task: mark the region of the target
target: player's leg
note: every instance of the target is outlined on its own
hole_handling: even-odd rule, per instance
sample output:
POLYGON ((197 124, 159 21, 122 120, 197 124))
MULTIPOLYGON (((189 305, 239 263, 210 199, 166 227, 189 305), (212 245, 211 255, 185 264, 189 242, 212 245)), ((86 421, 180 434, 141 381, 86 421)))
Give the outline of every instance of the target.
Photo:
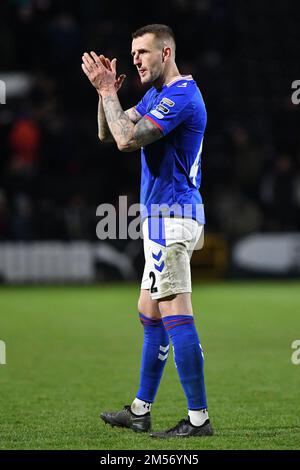
POLYGON ((131 410, 138 415, 142 415, 151 410, 151 405, 154 401, 166 362, 168 356, 169 346, 169 338, 163 324, 158 306, 157 300, 152 300, 148 289, 141 289, 138 305, 140 320, 144 330, 144 336, 141 361, 140 378, 140 385, 136 397, 131 406, 131 410))
MULTIPOLYGON (((152 437, 163 437, 201 435, 212 435, 208 417, 203 369, 204 361, 203 353, 194 321, 191 296, 190 253, 202 232, 194 221, 185 222, 186 228, 184 238, 180 238, 178 241, 174 240, 168 246, 168 238, 162 261, 164 266, 161 272, 155 273, 156 290, 151 296, 158 301, 159 308, 165 328, 172 342, 176 367, 188 404, 188 419, 182 421, 171 430, 161 433, 153 433, 152 437)), ((168 224, 180 225, 180 221, 177 220, 168 224)))
POLYGON ((140 292, 140 296, 138 302, 138 311, 148 318, 155 320, 160 320, 161 318, 160 310, 159 309, 157 300, 152 300, 148 288, 141 288, 140 292))
POLYGON ((172 342, 174 353, 174 358, 180 381, 187 399, 189 420, 193 426, 202 426, 208 419, 206 395, 204 376, 204 358, 202 349, 195 325, 192 308, 191 297, 191 293, 181 293, 159 300, 159 306, 165 328, 172 342))
MULTIPOLYGON (((126 405, 121 411, 113 412, 105 412, 100 415, 103 420, 113 426, 127 427, 139 432, 145 432, 150 430, 151 426, 150 412, 163 371, 168 354, 169 342, 169 337, 165 330, 160 314, 157 301, 151 299, 148 289, 141 289, 140 297, 138 302, 139 316, 144 329, 144 338, 142 352, 139 389, 131 405, 126 405)), ((143 285, 147 287, 146 274, 143 277, 143 285)))
POLYGON ((136 431, 148 431, 151 426, 150 414, 151 406, 154 400, 166 362, 168 356, 169 344, 169 338, 162 322, 157 300, 152 299, 149 293, 151 282, 149 275, 151 267, 151 255, 147 241, 144 238, 145 260, 145 267, 141 285, 141 291, 138 303, 139 317, 144 329, 144 338, 142 352, 140 375, 140 385, 136 396, 131 405, 124 406, 124 409, 118 412, 105 412, 101 414, 101 418, 106 422, 114 426, 128 427, 136 431))

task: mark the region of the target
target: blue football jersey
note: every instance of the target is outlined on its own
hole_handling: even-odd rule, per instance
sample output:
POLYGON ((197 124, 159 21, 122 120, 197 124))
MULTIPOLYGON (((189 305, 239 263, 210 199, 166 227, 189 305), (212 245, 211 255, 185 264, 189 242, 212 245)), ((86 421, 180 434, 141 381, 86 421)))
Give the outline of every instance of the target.
POLYGON ((182 76, 165 85, 159 90, 154 87, 150 88, 136 106, 136 110, 144 117, 151 120, 161 131, 163 136, 160 140, 141 148, 141 161, 142 165, 141 182, 141 193, 140 198, 142 218, 156 214, 157 207, 166 205, 174 207, 171 215, 195 218, 199 223, 204 224, 205 220, 202 199, 199 191, 201 180, 201 156, 204 134, 207 118, 205 106, 201 93, 196 83, 191 76, 182 76))

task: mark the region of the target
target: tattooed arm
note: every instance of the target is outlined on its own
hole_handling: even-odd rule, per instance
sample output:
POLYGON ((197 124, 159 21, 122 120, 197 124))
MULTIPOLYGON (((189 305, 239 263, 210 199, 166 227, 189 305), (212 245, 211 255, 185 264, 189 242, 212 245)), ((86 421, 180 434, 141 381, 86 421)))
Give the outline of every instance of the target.
POLYGON ((101 95, 99 93, 98 112, 97 116, 98 126, 98 135, 99 139, 103 142, 114 142, 114 139, 110 132, 109 128, 107 124, 105 115, 103 107, 101 95))
POLYGON ((141 118, 135 123, 129 118, 134 112, 140 117, 139 113, 132 108, 124 113, 116 93, 112 88, 110 90, 106 90, 101 93, 103 108, 108 126, 112 135, 116 142, 119 149, 124 152, 132 152, 161 138, 163 134, 155 124, 146 118, 141 118))
MULTIPOLYGON (((124 73, 119 76, 116 76, 116 59, 110 60, 103 55, 98 55, 92 50, 90 54, 85 52, 82 57, 82 67, 83 71, 97 91, 99 96, 98 107, 98 113, 97 117, 98 123, 98 136, 101 141, 106 142, 114 142, 114 139, 110 132, 109 128, 107 124, 105 114, 103 108, 102 100, 99 88, 101 84, 101 77, 104 71, 106 71, 113 75, 113 85, 116 92, 121 88, 126 76, 124 73)), ((133 107, 125 112, 131 121, 135 123, 142 117, 133 107)))
MULTIPOLYGON (((98 114, 98 135, 99 139, 103 142, 115 142, 115 140, 110 131, 105 115, 103 107, 102 98, 100 94, 99 93, 98 114)), ((131 122, 136 123, 143 117, 136 111, 135 107, 133 107, 125 111, 126 116, 130 119, 131 122)))
POLYGON ((118 148, 122 151, 130 152, 157 140, 163 136, 160 130, 150 121, 143 117, 133 108, 125 112, 123 110, 118 99, 117 92, 123 82, 125 75, 116 78, 116 58, 110 61, 102 55, 98 56, 92 50, 90 54, 84 53, 82 57, 82 69, 96 89, 100 97, 98 108, 98 132, 99 138, 105 140, 109 139, 107 124, 111 134, 117 144, 118 148))

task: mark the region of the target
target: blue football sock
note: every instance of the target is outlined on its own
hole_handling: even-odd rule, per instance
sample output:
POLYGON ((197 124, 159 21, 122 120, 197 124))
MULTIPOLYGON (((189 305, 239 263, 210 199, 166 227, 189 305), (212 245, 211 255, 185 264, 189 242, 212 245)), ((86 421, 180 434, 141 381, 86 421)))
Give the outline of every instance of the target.
POLYGON ((140 376, 140 386, 136 397, 146 402, 153 403, 168 356, 169 346, 169 338, 161 319, 157 320, 150 319, 142 314, 140 314, 140 320, 144 327, 144 342, 143 346, 140 376))
POLYGON ((171 315, 163 318, 164 326, 170 337, 173 345, 175 362, 181 383, 185 393, 188 403, 188 410, 198 410, 207 408, 206 396, 204 378, 204 360, 202 350, 194 323, 194 317, 186 315, 171 315))

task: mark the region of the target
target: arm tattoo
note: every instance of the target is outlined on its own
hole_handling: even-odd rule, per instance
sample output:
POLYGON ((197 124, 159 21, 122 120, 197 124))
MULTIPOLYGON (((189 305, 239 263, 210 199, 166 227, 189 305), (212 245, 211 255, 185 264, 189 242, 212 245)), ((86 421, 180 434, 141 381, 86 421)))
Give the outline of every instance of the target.
POLYGON ((114 141, 114 139, 107 124, 107 123, 103 107, 102 99, 100 95, 99 94, 98 113, 97 117, 98 123, 98 136, 101 141, 112 142, 114 141))
MULTIPOLYGON (((115 142, 114 138, 111 133, 108 125, 107 122, 104 110, 101 96, 99 94, 98 113, 98 134, 99 138, 101 141, 110 142, 115 142)), ((135 107, 133 107, 125 111, 126 116, 134 123, 136 123, 143 117, 136 111, 135 107)))
POLYGON ((136 110, 135 107, 131 107, 133 108, 128 109, 125 113, 133 123, 137 123, 142 117, 136 110))
POLYGON ((153 122, 146 118, 142 118, 136 125, 134 131, 134 138, 140 148, 141 147, 147 145, 159 139, 164 136, 163 135, 162 133, 159 129, 153 122))
POLYGON ((162 133, 150 120, 140 117, 139 113, 132 108, 125 113, 122 108, 116 93, 107 93, 102 98, 103 106, 108 126, 120 150, 125 151, 133 151, 155 141, 162 137, 162 133), (139 120, 135 126, 132 120, 139 118, 139 120))
POLYGON ((110 92, 112 93, 105 94, 102 98, 103 106, 108 126, 119 148, 126 144, 131 137, 133 133, 134 125, 129 118, 125 113, 122 108, 116 93, 110 92))

